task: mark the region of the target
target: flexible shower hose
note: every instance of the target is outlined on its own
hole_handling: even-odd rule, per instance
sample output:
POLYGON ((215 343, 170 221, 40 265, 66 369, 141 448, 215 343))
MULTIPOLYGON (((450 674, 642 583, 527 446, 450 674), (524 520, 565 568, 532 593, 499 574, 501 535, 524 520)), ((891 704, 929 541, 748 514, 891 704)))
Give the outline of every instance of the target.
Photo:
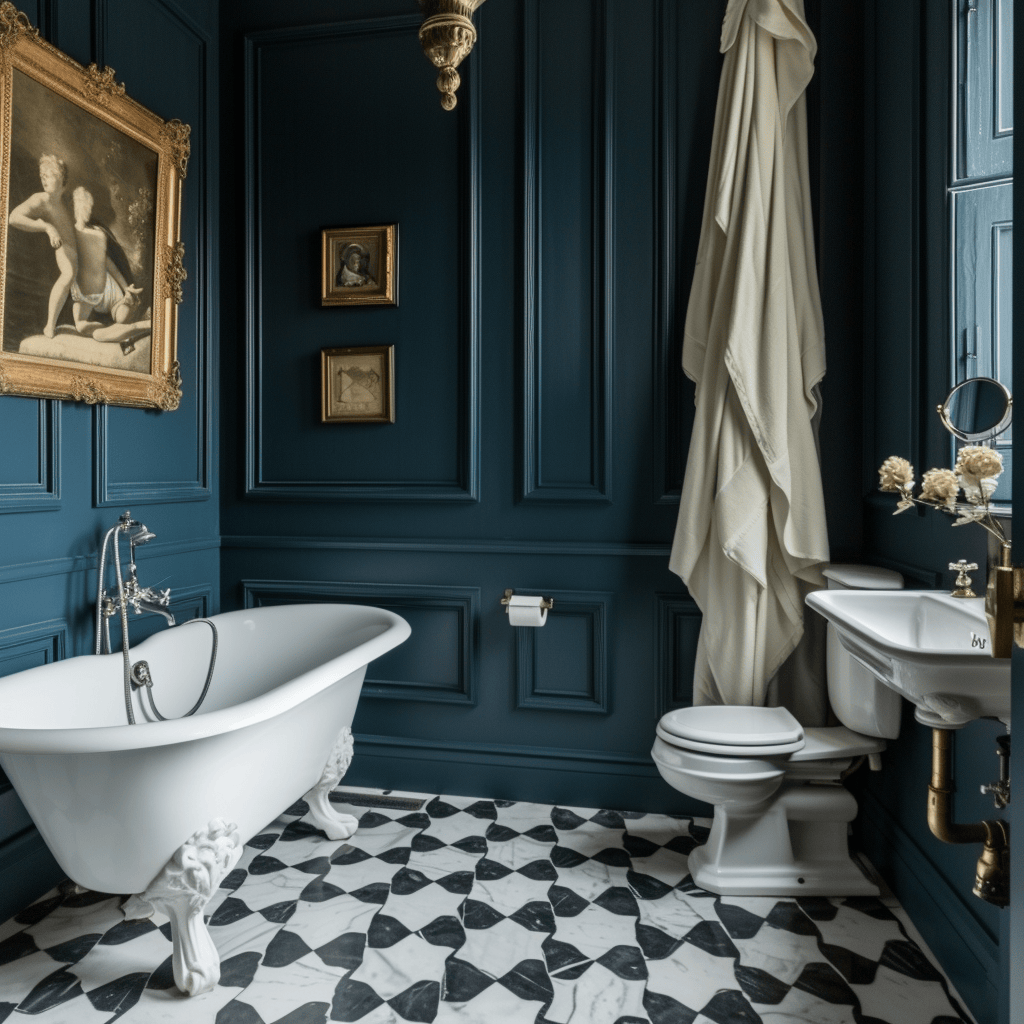
MULTIPOLYGON (((197 618, 181 624, 177 629, 192 623, 204 623, 211 627, 213 635, 213 640, 210 661, 207 676, 201 693, 195 705, 181 717, 188 717, 194 714, 202 704, 206 697, 212 680, 218 649, 219 637, 216 625, 210 619, 202 618, 197 618)), ((150 707, 154 716, 161 721, 168 721, 157 709, 153 696, 153 682, 147 668, 144 679, 137 670, 137 665, 132 670, 132 678, 146 689, 150 707)))

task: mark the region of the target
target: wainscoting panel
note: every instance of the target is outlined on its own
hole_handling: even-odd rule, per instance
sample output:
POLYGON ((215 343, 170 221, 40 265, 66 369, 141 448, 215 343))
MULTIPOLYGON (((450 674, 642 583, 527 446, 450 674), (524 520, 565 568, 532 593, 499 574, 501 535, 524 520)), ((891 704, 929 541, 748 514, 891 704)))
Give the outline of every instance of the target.
POLYGON ((476 588, 334 582, 304 582, 243 580, 245 608, 289 603, 328 602, 368 604, 387 609, 406 618, 412 628, 412 635, 406 642, 372 663, 363 685, 362 696, 407 701, 443 702, 471 706, 475 703, 475 666, 480 603, 480 591, 476 588))
POLYGON ((246 490, 248 497, 308 501, 408 501, 477 502, 479 495, 479 102, 475 52, 460 68, 463 79, 456 111, 439 120, 434 88, 410 89, 408 82, 424 58, 409 42, 421 22, 418 17, 404 15, 336 23, 316 28, 258 32, 245 37, 247 267, 246 490), (320 308, 321 228, 380 223, 398 223, 398 307, 320 308), (320 348, 392 343, 401 337, 410 343, 395 346, 395 424, 320 424, 320 348), (333 132, 323 120, 340 72, 373 84, 374 100, 346 105, 343 131, 333 132), (291 126, 288 161, 279 160, 279 133, 286 122, 291 126), (343 176, 324 205, 325 168, 343 176), (387 130, 392 111, 402 118, 400 130, 387 130), (288 218, 274 213, 287 202, 288 218))
POLYGON ((48 511, 60 509, 61 487, 61 402, 57 401, 4 397, 7 408, 4 424, 4 455, 0 462, 0 513, 48 511))
POLYGON ((544 627, 513 627, 516 637, 517 708, 606 713, 610 710, 608 694, 608 654, 606 622, 614 595, 610 593, 552 591, 543 595, 554 599, 544 627))
POLYGON ((694 661, 701 621, 700 609, 692 599, 675 594, 658 594, 657 598, 658 614, 658 626, 660 715, 677 708, 691 706, 693 699, 693 681, 694 661))
POLYGON ((68 623, 62 618, 6 629, 0 631, 0 677, 61 660, 66 656, 68 633, 68 623))
POLYGON ((181 406, 172 413, 152 411, 141 417, 136 411, 100 405, 94 410, 94 502, 97 507, 204 501, 211 497, 213 418, 210 360, 211 292, 217 278, 206 251, 214 232, 208 193, 217 185, 207 164, 216 141, 204 127, 213 123, 211 115, 218 93, 211 81, 217 54, 210 35, 169 0, 102 0, 97 5, 97 61, 112 65, 132 96, 166 119, 177 118, 193 126, 187 176, 183 184, 182 229, 187 276, 183 302, 178 306, 177 353, 183 382, 181 406), (168 75, 153 75, 154 61, 168 69, 168 75), (149 39, 148 45, 138 46, 139 38, 149 39), (154 451, 162 453, 158 460, 148 456, 154 451), (182 69, 172 76, 170 68, 182 69))
POLYGON ((522 64, 523 236, 522 501, 609 502, 612 497, 612 374, 614 359, 614 151, 613 102, 615 61, 608 0, 574 0, 556 5, 530 0, 522 4, 522 64))

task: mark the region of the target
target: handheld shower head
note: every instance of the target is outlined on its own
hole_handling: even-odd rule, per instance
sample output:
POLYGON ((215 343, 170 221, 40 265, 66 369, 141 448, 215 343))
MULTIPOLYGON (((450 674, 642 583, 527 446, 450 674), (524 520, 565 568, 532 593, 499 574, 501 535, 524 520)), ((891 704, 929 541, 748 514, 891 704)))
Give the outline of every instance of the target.
POLYGON ((136 547, 143 545, 156 537, 156 534, 151 531, 143 524, 137 523, 130 533, 129 538, 131 546, 136 547))

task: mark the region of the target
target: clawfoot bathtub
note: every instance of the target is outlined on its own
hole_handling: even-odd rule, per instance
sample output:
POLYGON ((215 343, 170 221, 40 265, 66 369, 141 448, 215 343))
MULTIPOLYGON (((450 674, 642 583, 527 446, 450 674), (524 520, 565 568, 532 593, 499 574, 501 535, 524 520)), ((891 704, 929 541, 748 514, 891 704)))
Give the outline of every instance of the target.
POLYGON ((219 978, 219 961, 201 911, 241 854, 241 845, 298 798, 308 793, 311 817, 331 838, 346 838, 355 831, 356 819, 334 813, 327 796, 351 760, 351 725, 367 664, 404 641, 411 629, 399 615, 368 606, 319 604, 259 608, 214 616, 220 643, 208 696, 196 716, 177 719, 193 705, 207 677, 214 631, 187 623, 157 634, 131 650, 132 662, 147 661, 164 721, 153 721, 137 690, 132 694, 137 725, 126 724, 121 653, 76 657, 0 679, 0 763, 60 866, 74 882, 99 892, 133 895, 124 908, 127 916, 146 916, 158 908, 171 918, 175 983, 190 995, 213 988, 219 978))

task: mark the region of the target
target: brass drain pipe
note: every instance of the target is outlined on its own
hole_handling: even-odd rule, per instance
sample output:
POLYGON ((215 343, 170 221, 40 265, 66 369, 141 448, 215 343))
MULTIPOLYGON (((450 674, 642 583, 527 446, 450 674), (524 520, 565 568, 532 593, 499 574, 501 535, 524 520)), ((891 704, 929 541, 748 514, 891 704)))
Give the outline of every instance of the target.
POLYGON ((1005 907, 1009 901, 1009 823, 1001 819, 989 820, 971 824, 957 824, 952 821, 952 730, 932 729, 932 775, 929 790, 927 819, 932 833, 942 841, 953 844, 984 842, 984 849, 977 863, 975 883, 972 892, 977 896, 999 907, 1005 907))

